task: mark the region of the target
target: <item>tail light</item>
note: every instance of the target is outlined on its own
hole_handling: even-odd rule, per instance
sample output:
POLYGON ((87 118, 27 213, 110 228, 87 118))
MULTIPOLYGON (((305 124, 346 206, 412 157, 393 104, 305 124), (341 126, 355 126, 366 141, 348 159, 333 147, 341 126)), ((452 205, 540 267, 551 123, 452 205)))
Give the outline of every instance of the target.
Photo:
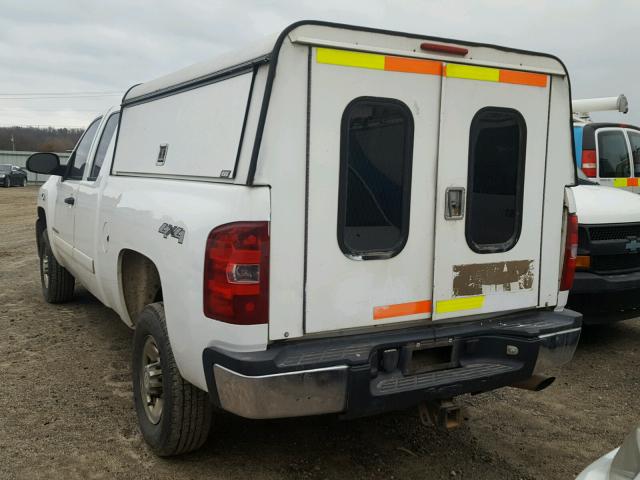
POLYGON ((567 217, 567 223, 564 256, 564 262, 560 286, 560 291, 565 291, 570 290, 573 284, 576 266, 576 262, 578 246, 578 217, 574 214, 569 214, 567 217))
POLYGON ((269 241, 268 222, 238 222, 219 226, 209 234, 206 246, 204 273, 204 313, 207 317, 228 323, 243 325, 263 324, 268 322, 269 252, 269 241))
POLYGON ((587 177, 597 177, 597 171, 596 154, 595 150, 583 150, 582 155, 582 169, 584 173, 587 177))

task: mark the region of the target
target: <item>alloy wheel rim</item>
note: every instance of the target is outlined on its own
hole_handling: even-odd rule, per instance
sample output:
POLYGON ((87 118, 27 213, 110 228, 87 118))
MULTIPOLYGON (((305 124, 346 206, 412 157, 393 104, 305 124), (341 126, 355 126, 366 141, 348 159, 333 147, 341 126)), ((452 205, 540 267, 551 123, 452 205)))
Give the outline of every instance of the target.
POLYGON ((162 373, 160 353, 155 340, 152 336, 147 336, 144 345, 142 352, 141 365, 140 388, 144 410, 150 422, 156 425, 160 420, 163 408, 163 396, 162 373))

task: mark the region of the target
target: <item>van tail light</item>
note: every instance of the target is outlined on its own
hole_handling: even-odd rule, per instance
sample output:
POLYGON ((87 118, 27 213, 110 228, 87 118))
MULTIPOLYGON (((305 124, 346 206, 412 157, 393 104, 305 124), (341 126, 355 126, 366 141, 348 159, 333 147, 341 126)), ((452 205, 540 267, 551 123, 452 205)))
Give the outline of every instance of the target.
POLYGON ((241 325, 268 324, 269 270, 269 222, 238 222, 223 225, 214 229, 208 236, 205 255, 203 305, 204 313, 207 317, 228 323, 241 325))
POLYGON ((597 177, 597 171, 596 154, 595 150, 583 150, 582 155, 582 169, 584 173, 587 177, 597 177))
POLYGON ((566 236, 564 254, 564 262, 560 286, 560 291, 566 291, 570 290, 573 284, 576 266, 576 262, 578 246, 578 217, 574 214, 568 214, 567 219, 566 236))

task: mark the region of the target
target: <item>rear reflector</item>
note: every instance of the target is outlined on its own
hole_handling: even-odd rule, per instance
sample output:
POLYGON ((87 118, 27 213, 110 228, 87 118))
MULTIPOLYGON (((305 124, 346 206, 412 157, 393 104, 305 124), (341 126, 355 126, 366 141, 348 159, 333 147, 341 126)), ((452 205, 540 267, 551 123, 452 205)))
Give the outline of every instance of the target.
POLYGON ((560 291, 566 291, 571 289, 575 274, 577 254, 578 244, 578 217, 574 214, 568 214, 567 218, 566 235, 564 257, 564 262, 560 286, 560 291))
POLYGON ((420 46, 421 50, 429 51, 433 52, 444 53, 455 55, 464 56, 468 53, 468 49, 466 48, 449 45, 446 45, 428 42, 423 42, 420 46))
POLYGON ((268 323, 269 238, 268 229, 268 222, 238 222, 220 226, 210 233, 206 245, 204 273, 203 305, 204 313, 207 317, 228 323, 243 325, 261 324, 268 323))
POLYGON ((582 155, 582 169, 584 173, 587 177, 597 177, 597 171, 596 154, 595 150, 583 150, 582 155))

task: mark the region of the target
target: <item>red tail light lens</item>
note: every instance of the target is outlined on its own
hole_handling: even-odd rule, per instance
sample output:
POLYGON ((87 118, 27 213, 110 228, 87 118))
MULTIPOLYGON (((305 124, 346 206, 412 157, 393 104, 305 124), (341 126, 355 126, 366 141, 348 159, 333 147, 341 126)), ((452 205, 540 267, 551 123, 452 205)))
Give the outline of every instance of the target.
POLYGON ((269 252, 269 241, 268 222, 238 222, 220 226, 209 234, 206 247, 204 271, 204 313, 207 317, 228 323, 243 325, 263 324, 268 322, 269 252))
POLYGON ((565 245, 563 270, 560 285, 560 290, 565 291, 570 290, 573 284, 576 266, 576 262, 578 246, 578 217, 574 214, 569 214, 567 217, 567 225, 565 245))
POLYGON ((582 169, 584 173, 587 177, 597 177, 597 169, 596 154, 595 150, 583 150, 582 155, 582 169))

